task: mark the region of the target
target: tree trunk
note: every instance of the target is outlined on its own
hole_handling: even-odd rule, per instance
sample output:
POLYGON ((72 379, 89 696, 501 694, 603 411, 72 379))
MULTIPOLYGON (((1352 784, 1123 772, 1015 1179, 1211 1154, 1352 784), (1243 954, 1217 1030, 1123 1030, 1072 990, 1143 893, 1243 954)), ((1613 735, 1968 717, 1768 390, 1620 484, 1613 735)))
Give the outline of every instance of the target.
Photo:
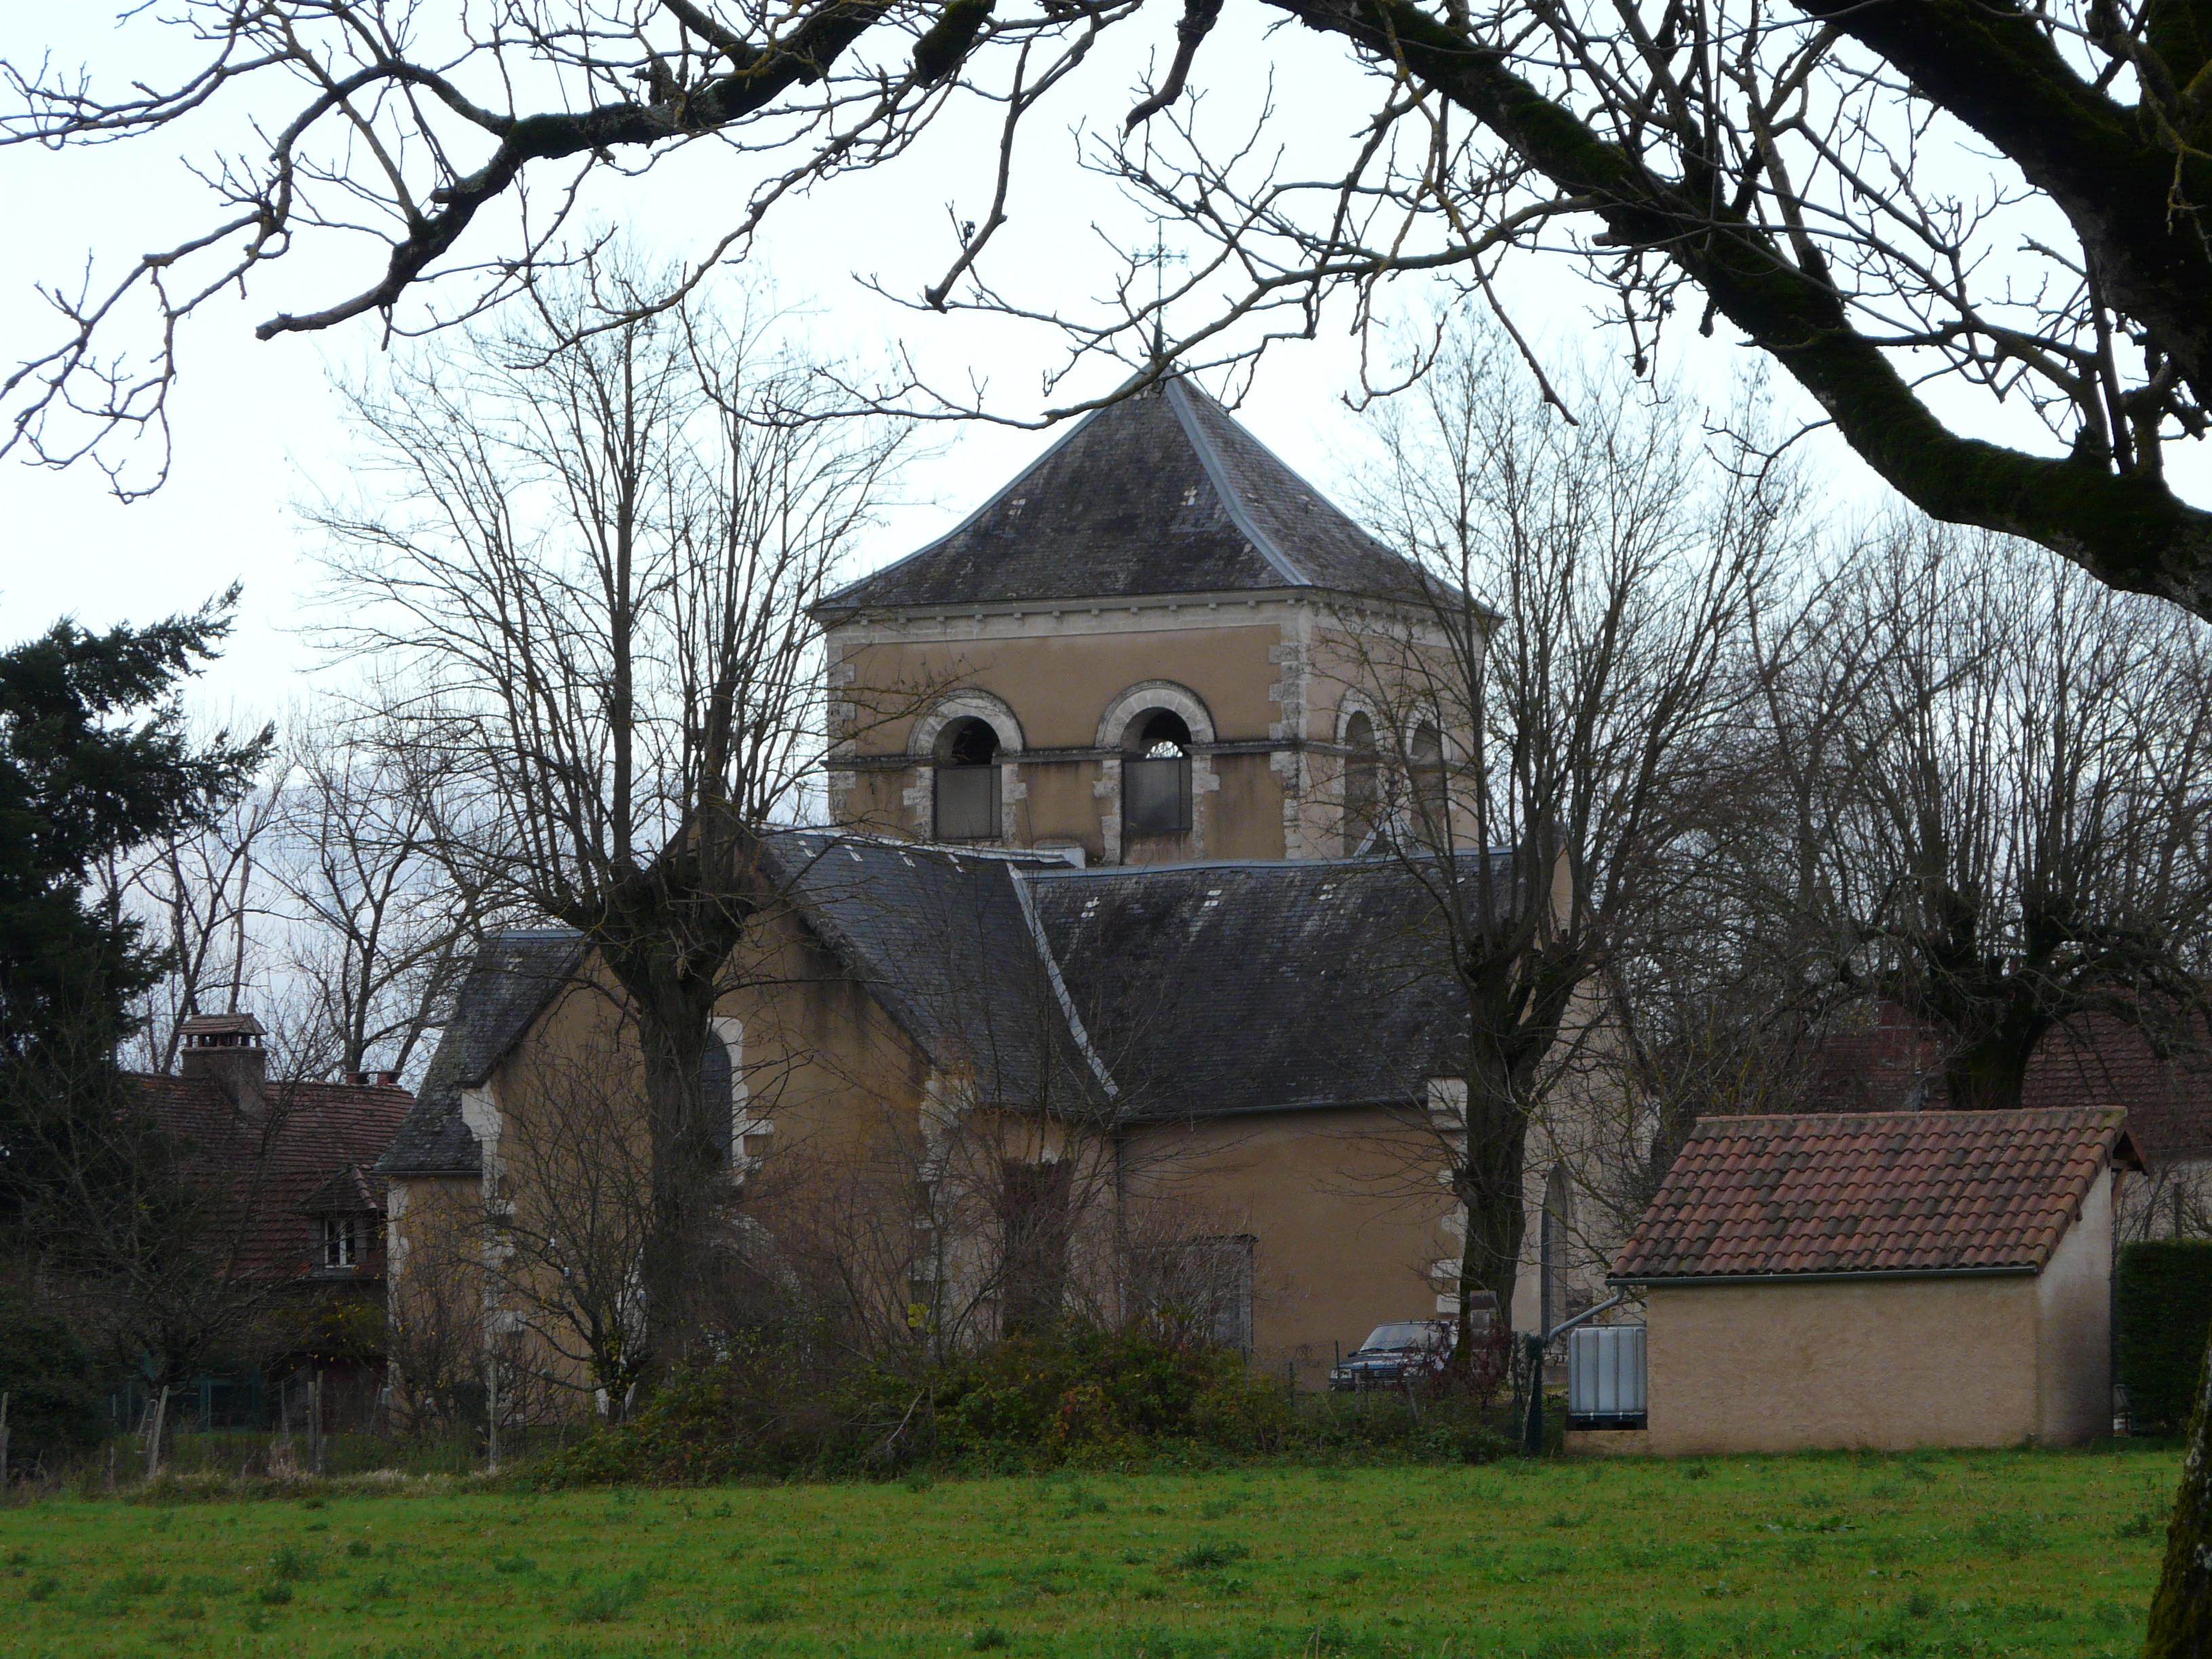
POLYGON ((2163 1572, 2150 1607, 2144 1659, 2212 1659, 2212 1351, 2208 1351, 2207 1363, 2201 1367, 2179 1487, 2169 1526, 2163 1572))
POLYGON ((1508 1077, 1483 1077, 1479 1067, 1468 1068, 1466 1150, 1455 1179, 1455 1192, 1468 1212, 1461 1268, 1461 1303, 1457 1345, 1464 1354, 1472 1340, 1468 1304, 1471 1292, 1489 1290, 1496 1297, 1498 1329, 1512 1329, 1512 1307, 1526 1229, 1524 1192, 1527 1120, 1518 1103, 1520 1097, 1508 1077))
POLYGON ((702 1062, 708 1036, 716 978, 680 973, 658 976, 650 994, 635 994, 649 1124, 651 1204, 641 1270, 644 1297, 647 1385, 682 1357, 690 1328, 690 1293, 698 1281, 715 1176, 714 1148, 701 1094, 702 1062))
POLYGON ((1959 1110, 2016 1110, 2021 1104, 2026 1069, 2033 1052, 2033 1042, 2024 1046, 2008 1035, 1997 1035, 1972 1042, 1954 1051, 1945 1061, 1944 1073, 1948 1107, 1959 1110))

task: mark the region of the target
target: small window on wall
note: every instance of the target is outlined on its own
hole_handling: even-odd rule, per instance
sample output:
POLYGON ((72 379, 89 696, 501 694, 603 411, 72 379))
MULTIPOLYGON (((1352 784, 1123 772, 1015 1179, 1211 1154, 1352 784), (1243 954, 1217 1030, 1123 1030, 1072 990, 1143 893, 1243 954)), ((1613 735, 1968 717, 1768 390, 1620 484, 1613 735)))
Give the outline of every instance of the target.
POLYGON ((1124 834, 1181 834, 1192 828, 1191 735, 1186 721, 1170 710, 1157 710, 1139 717, 1130 726, 1122 767, 1123 825, 1124 834))
POLYGON ((717 1033, 710 1031, 702 1058, 700 1095, 708 1138, 721 1164, 730 1164, 734 1152, 733 1059, 729 1044, 717 1033))
POLYGON ((365 1235, 368 1224, 363 1218, 356 1217, 330 1217, 323 1221, 324 1266, 327 1268, 349 1268, 359 1265, 366 1252, 365 1235))
POLYGON ((991 726, 981 719, 965 718, 949 724, 938 739, 933 777, 935 836, 940 841, 994 840, 1000 836, 1000 799, 998 736, 991 726))
POLYGON ((1356 713, 1346 721, 1344 739, 1347 753, 1345 764, 1344 793, 1343 851, 1347 857, 1358 854, 1374 834, 1378 796, 1378 760, 1371 718, 1363 713, 1356 713))

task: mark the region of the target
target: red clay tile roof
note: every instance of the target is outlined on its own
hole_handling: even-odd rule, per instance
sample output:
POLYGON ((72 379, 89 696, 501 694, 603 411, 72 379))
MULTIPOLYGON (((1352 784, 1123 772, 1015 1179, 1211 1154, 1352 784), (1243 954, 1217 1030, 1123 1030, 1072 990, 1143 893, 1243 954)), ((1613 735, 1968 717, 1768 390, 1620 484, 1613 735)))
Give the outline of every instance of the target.
MULTIPOLYGON (((2107 1013, 2089 1013, 2052 1030, 2037 1044, 2026 1072, 2021 1104, 2031 1109, 2115 1107, 2126 1110, 2130 1139, 2154 1170, 2171 1161, 2212 1158, 2212 1021, 2197 1015, 2166 1043, 2170 1052, 2161 1058, 2141 1030, 2107 1013)), ((1948 1105, 1943 1076, 1944 1045, 1941 1036, 1891 1002, 1851 1009, 1821 1041, 1809 1060, 1802 1105, 1808 1111, 1834 1112, 1945 1109, 1948 1105)))
POLYGON ((1815 1275, 2042 1268, 2099 1173, 2112 1160, 2135 1158, 2117 1109, 1711 1117, 1700 1120, 1613 1267, 1612 1278, 1624 1282, 1795 1274, 1815 1275))
POLYGON ((2093 1013, 2052 1030, 2039 1043, 2024 1081, 2022 1105, 2033 1108, 2119 1107, 2127 1110, 2129 1135, 2154 1169, 2171 1160, 2212 1158, 2212 1041, 2202 1018, 2191 1021, 2187 1040, 2161 1059, 2145 1034, 2109 1015, 2093 1013))
POLYGON ((142 1075, 133 1078, 146 1102, 190 1165, 238 1184, 246 1210, 240 1219, 239 1270, 246 1274, 295 1275, 313 1271, 320 1264, 319 1212, 310 1208, 334 1196, 334 1182, 356 1166, 351 1180, 361 1184, 364 1199, 380 1206, 382 1183, 362 1178, 390 1146, 415 1098, 401 1087, 272 1081, 266 1086, 267 1115, 258 1121, 240 1115, 220 1085, 210 1079, 142 1075))

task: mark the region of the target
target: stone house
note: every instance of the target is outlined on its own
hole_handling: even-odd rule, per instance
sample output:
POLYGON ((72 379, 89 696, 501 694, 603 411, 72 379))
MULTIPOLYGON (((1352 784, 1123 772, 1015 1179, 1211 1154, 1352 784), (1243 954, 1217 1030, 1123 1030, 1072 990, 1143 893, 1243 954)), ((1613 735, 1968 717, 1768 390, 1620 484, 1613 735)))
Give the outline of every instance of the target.
POLYGON ((384 1182, 374 1172, 415 1102, 393 1073, 358 1074, 337 1083, 270 1077, 264 1029, 252 1013, 192 1016, 185 1021, 175 1075, 131 1074, 130 1081, 191 1182, 214 1187, 227 1200, 210 1214, 219 1236, 199 1242, 201 1249, 252 1299, 276 1316, 262 1365, 196 1381, 197 1399, 185 1403, 204 1425, 259 1425, 264 1376, 322 1375, 331 1411, 366 1413, 382 1380, 380 1353, 353 1351, 338 1357, 283 1351, 283 1331, 304 1334, 336 1308, 380 1310, 385 1296, 384 1182))
POLYGON ((2115 1177, 2141 1164, 2118 1109, 2093 1108, 1971 1112, 1935 1111, 1706 1118, 1698 1122, 1611 1270, 1612 1283, 1645 1296, 1646 1427, 1571 1435, 1585 1449, 1703 1455, 1838 1448, 2079 1443, 2109 1431, 2112 1412, 2109 1325, 2115 1177))

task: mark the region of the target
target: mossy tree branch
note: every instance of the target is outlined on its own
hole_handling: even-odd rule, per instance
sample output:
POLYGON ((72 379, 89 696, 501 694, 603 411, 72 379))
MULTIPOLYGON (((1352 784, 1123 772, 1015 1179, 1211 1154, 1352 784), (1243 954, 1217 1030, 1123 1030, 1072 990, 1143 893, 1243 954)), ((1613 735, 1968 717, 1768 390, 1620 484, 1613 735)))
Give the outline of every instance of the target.
MULTIPOLYGON (((1395 59, 1490 129, 1559 187, 1594 205, 1616 246, 1661 254, 1698 283, 1719 311, 1810 391, 1856 452, 1887 482, 1934 517, 2023 537, 2062 553, 2117 588, 2161 596, 2212 617, 2212 515, 2180 500, 2155 472, 2114 473, 2090 461, 2037 456, 1951 432, 1905 381, 1881 346, 1858 331, 1833 285, 1789 258, 1775 238, 1741 211, 1694 197, 1680 182, 1657 175, 1513 71, 1505 55, 1404 0, 1275 0, 1313 28, 1343 35, 1373 57, 1395 59)), ((2212 331, 2212 279, 2189 300, 2185 288, 2166 293, 2166 307, 2212 331)), ((2117 142, 2091 110, 2081 118, 2108 142, 2117 142)), ((1924 7, 1863 9, 1935 13, 1945 0, 1924 7)))

